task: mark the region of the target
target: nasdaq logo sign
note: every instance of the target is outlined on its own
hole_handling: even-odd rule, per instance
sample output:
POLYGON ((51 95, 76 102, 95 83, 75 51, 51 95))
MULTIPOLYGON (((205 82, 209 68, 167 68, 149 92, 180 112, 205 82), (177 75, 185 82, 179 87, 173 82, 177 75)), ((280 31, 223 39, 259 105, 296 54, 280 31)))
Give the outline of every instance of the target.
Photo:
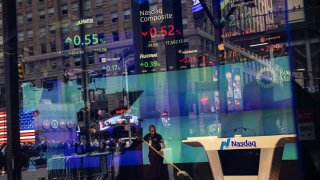
POLYGON ((234 140, 230 139, 232 138, 228 138, 226 141, 222 141, 220 146, 220 150, 224 150, 225 148, 234 147, 256 147, 256 141, 242 140, 244 141, 234 140))

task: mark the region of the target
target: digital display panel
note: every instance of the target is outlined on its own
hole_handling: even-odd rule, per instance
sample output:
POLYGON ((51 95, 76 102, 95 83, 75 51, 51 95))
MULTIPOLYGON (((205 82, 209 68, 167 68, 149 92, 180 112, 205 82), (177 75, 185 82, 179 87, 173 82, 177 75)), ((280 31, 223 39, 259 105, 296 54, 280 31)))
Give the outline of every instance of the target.
MULTIPOLYGON (((54 40, 58 42, 56 46, 50 46, 51 54, 47 53, 49 47, 41 48, 32 55, 31 43, 21 44, 21 49, 27 49, 21 57, 27 62, 26 70, 38 78, 23 86, 23 107, 28 108, 36 108, 41 112, 34 127, 40 132, 39 137, 54 141, 82 141, 76 131, 81 125, 81 133, 89 132, 96 139, 112 136, 117 139, 128 137, 128 131, 110 134, 109 130, 117 126, 125 126, 124 116, 131 116, 135 127, 141 128, 140 134, 147 134, 149 124, 155 124, 159 133, 163 136, 167 146, 165 155, 175 163, 190 163, 207 162, 208 159, 203 149, 190 147, 180 142, 188 137, 209 136, 230 137, 240 133, 244 136, 256 136, 295 133, 291 88, 292 84, 287 43, 289 41, 286 28, 287 22, 284 14, 271 12, 285 9, 285 1, 279 1, 269 4, 264 1, 266 9, 252 1, 220 1, 221 19, 216 19, 222 29, 220 35, 223 41, 217 45, 218 27, 211 22, 200 1, 163 0, 155 2, 150 0, 133 0, 131 1, 104 1, 103 5, 95 7, 87 2, 81 15, 76 14, 79 10, 65 13, 64 4, 61 4, 62 21, 57 23, 55 28, 49 25, 50 42, 54 40), (86 107, 91 117, 78 116, 86 107), (47 69, 41 66, 48 63, 47 69), (40 62, 45 58, 47 62, 40 62), (88 98, 84 99, 87 92, 88 98), (89 127, 90 131, 84 129, 89 127), (105 7, 109 8, 106 12, 105 7)), ((143 162, 127 161, 119 165, 140 163, 148 164, 148 148, 143 146, 141 155, 138 149, 139 157, 143 155, 143 162)), ((287 159, 296 159, 295 147, 291 146, 285 150, 285 155, 292 155, 287 159)), ((207 3, 209 10, 214 14, 217 4, 207 3)))

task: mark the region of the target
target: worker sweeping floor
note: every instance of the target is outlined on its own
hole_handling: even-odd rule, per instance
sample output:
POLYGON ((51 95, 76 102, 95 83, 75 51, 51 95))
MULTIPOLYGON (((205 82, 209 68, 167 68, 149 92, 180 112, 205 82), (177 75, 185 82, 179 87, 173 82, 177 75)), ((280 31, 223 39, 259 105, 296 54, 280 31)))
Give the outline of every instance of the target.
POLYGON ((184 180, 193 180, 193 179, 187 172, 182 170, 175 165, 171 162, 166 159, 161 153, 157 153, 159 152, 147 142, 143 139, 141 140, 146 144, 154 151, 165 160, 171 165, 178 171, 177 173, 177 177, 179 177, 179 179, 184 180))

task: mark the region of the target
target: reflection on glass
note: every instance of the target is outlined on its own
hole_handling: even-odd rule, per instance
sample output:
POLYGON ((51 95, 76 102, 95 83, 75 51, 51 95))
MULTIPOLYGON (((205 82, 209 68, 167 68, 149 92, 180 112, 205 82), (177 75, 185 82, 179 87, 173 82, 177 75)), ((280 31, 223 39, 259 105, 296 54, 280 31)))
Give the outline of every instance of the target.
MULTIPOLYGON (((189 167, 194 166, 209 167, 207 156, 203 149, 187 146, 180 141, 189 137, 202 137, 206 136, 231 137, 235 135, 252 136, 295 134, 294 124, 292 86, 286 34, 286 14, 291 23, 304 21, 303 11, 291 11, 287 14, 284 1, 263 1, 258 3, 254 1, 224 1, 220 3, 221 16, 227 18, 216 20, 222 28, 221 37, 217 37, 217 25, 210 22, 204 8, 199 1, 180 1, 164 0, 160 1, 138 0, 126 1, 87 0, 58 2, 44 1, 17 1, 18 47, 20 61, 24 65, 25 78, 21 84, 22 104, 21 111, 31 114, 36 112, 36 117, 22 118, 19 125, 33 137, 32 142, 21 141, 23 147, 35 155, 25 154, 25 169, 30 168, 31 161, 38 172, 40 165, 47 167, 49 179, 64 177, 73 178, 94 176, 111 179, 125 179, 128 169, 133 168, 136 179, 145 179, 142 172, 146 170, 150 163, 148 157, 148 147, 142 145, 139 138, 148 131, 148 125, 154 124, 167 145, 163 155, 173 162, 189 167), (223 43, 217 44, 216 38, 223 38, 223 43)), ((290 1, 288 9, 303 7, 301 3, 290 1)), ((211 172, 201 167, 204 179, 211 178, 211 172)), ((216 12, 215 3, 207 3, 210 13, 216 12)), ((176 176, 168 165, 170 178, 176 176)), ((250 173, 256 173, 256 169, 249 169, 250 173)), ((0 99, 4 96, 1 90, 0 99)))

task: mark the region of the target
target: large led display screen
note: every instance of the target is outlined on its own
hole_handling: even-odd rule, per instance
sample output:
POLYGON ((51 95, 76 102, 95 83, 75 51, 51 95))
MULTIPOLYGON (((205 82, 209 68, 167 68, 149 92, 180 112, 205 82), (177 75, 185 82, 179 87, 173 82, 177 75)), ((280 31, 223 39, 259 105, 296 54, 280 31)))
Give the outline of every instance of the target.
MULTIPOLYGON (((106 152, 116 152, 117 166, 148 165, 148 145, 136 145, 137 140, 147 134, 149 125, 154 124, 158 133, 162 135, 166 145, 163 156, 175 163, 194 163, 209 162, 204 148, 187 146, 181 141, 191 137, 201 137, 216 136, 220 137, 284 135, 295 134, 292 87, 296 86, 291 77, 290 50, 287 45, 290 39, 287 29, 287 24, 303 21, 304 15, 298 12, 293 12, 288 16, 283 12, 299 6, 304 7, 300 0, 280 1, 228 1, 177 0, 86 1, 78 2, 57 2, 59 8, 48 2, 48 20, 39 19, 39 27, 34 34, 30 25, 24 29, 18 28, 20 57, 25 63, 26 78, 21 84, 23 109, 34 109, 39 112, 34 124, 37 140, 45 139, 52 151, 45 156, 52 161, 58 153, 63 157, 80 156, 87 153, 72 146, 94 146, 94 153, 101 153, 100 144, 105 143, 106 152), (59 14, 59 21, 53 21, 55 14, 59 14)), ((297 160, 295 144, 290 144, 285 147, 283 160, 297 160)), ((31 15, 18 8, 18 18, 25 14, 28 24, 31 15)), ((39 8, 45 8, 39 1, 39 8)), ((57 168, 64 169, 66 165, 57 168)))
MULTIPOLYGON (((207 162, 205 152, 200 148, 192 148, 180 142, 188 137, 217 135, 221 137, 229 137, 239 134, 246 136, 254 136, 284 134, 295 134, 294 120, 292 106, 291 79, 289 71, 289 64, 288 57, 274 58, 267 66, 254 61, 209 67, 167 72, 150 73, 137 75, 97 78, 90 84, 90 88, 98 87, 106 90, 106 95, 121 92, 121 96, 126 81, 128 81, 128 92, 141 92, 130 106, 130 111, 124 114, 130 115, 133 123, 138 124, 137 116, 142 119, 143 134, 147 133, 149 124, 155 124, 159 133, 164 137, 167 147, 165 153, 175 162, 179 163, 194 162, 207 162), (217 69, 225 71, 223 76, 217 79, 217 69), (224 91, 218 90, 219 82, 224 85, 224 91), (221 107, 223 95, 225 99, 225 107, 221 107), (193 154, 197 152, 198 156, 189 156, 188 154, 193 154), (221 108, 225 108, 226 112, 222 112, 221 108)), ((42 130, 42 135, 49 139, 63 141, 65 140, 76 139, 76 122, 75 109, 79 104, 71 102, 69 106, 58 106, 46 101, 44 97, 51 99, 56 98, 54 91, 49 92, 45 90, 40 95, 32 94, 37 99, 42 99, 39 104, 35 104, 41 112, 37 119, 38 128, 42 130), (59 136, 55 133, 59 132, 59 136)), ((60 84, 70 96, 79 86, 74 82, 68 85, 60 84)), ((116 125, 120 117, 115 115, 114 117, 106 118, 111 126, 116 125)), ((295 150, 291 148, 284 153, 290 158, 295 158, 295 150)), ((96 126, 100 127, 103 121, 98 121, 96 126)), ((146 157, 148 152, 142 154, 146 157)), ((31 92, 27 97, 32 97, 31 92)), ((147 158, 143 163, 148 163, 147 158)))

